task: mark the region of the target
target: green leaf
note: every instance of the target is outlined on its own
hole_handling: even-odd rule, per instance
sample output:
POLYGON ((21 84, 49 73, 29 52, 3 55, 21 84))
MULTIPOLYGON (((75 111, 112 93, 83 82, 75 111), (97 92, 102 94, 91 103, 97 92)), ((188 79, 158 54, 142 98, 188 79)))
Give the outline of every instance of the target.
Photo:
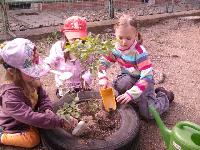
POLYGON ((99 61, 98 58, 103 54, 108 54, 110 50, 111 50, 114 48, 114 44, 113 39, 107 37, 107 35, 105 39, 101 38, 99 34, 97 35, 95 35, 91 33, 89 33, 87 38, 86 39, 85 43, 83 44, 82 40, 78 39, 74 41, 74 42, 69 45, 69 44, 65 46, 66 50, 67 51, 68 51, 76 57, 83 63, 88 60, 92 55, 93 57, 98 59, 93 59, 92 62, 87 63, 87 66, 85 67, 90 68, 96 70, 97 70, 97 66, 95 65, 98 65, 97 61, 99 61))

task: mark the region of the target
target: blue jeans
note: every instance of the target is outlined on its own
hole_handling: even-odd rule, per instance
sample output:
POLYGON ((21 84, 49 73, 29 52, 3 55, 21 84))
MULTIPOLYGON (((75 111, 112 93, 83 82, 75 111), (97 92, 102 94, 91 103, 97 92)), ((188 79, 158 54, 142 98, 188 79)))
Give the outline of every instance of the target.
MULTIPOLYGON (((149 107, 152 103, 159 113, 160 114, 164 113, 165 112, 169 109, 169 101, 165 93, 161 92, 158 92, 156 96, 154 88, 154 83, 153 81, 148 83, 148 86, 138 99, 139 112, 141 116, 145 117, 147 119, 152 119, 152 116, 150 112, 149 111, 149 107)), ((124 93, 135 85, 135 84, 139 79, 139 77, 134 77, 128 74, 121 74, 117 76, 116 80, 113 81, 113 87, 118 93, 118 95, 120 95, 124 93)))

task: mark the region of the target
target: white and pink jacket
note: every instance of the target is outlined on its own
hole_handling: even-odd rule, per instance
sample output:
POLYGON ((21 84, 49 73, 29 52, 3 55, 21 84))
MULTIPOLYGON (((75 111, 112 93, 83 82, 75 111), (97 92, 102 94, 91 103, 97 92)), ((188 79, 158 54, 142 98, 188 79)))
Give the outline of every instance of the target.
POLYGON ((58 88, 62 86, 64 86, 70 88, 81 88, 82 82, 84 81, 89 85, 90 85, 92 80, 91 75, 89 71, 83 69, 79 60, 72 56, 73 59, 71 60, 66 60, 65 62, 64 53, 64 52, 62 48, 64 43, 64 41, 57 41, 51 48, 49 56, 45 59, 45 63, 49 64, 52 67, 50 68, 54 67, 54 69, 60 72, 70 72, 74 75, 71 78, 63 82, 63 81, 64 80, 60 79, 60 75, 55 75, 55 77, 56 87, 58 88))

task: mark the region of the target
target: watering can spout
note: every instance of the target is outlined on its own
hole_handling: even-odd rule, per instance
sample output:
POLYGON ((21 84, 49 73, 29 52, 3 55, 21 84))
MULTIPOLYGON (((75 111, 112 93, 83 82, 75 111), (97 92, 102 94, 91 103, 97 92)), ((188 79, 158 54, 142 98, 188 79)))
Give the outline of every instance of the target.
POLYGON ((149 105, 149 110, 152 114, 155 119, 158 126, 160 130, 161 134, 162 135, 165 142, 165 144, 168 148, 169 147, 170 141, 170 136, 172 131, 167 128, 164 124, 160 117, 159 113, 158 113, 153 105, 151 105, 150 107, 149 105))

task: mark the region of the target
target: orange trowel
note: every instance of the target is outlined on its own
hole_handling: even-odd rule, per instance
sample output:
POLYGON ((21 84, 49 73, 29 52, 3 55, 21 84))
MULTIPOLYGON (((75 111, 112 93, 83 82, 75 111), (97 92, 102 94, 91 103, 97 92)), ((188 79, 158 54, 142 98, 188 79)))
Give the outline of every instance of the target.
POLYGON ((101 88, 100 90, 100 94, 102 98, 103 102, 103 103, 105 110, 109 112, 111 110, 116 110, 116 105, 115 96, 112 88, 101 88))

